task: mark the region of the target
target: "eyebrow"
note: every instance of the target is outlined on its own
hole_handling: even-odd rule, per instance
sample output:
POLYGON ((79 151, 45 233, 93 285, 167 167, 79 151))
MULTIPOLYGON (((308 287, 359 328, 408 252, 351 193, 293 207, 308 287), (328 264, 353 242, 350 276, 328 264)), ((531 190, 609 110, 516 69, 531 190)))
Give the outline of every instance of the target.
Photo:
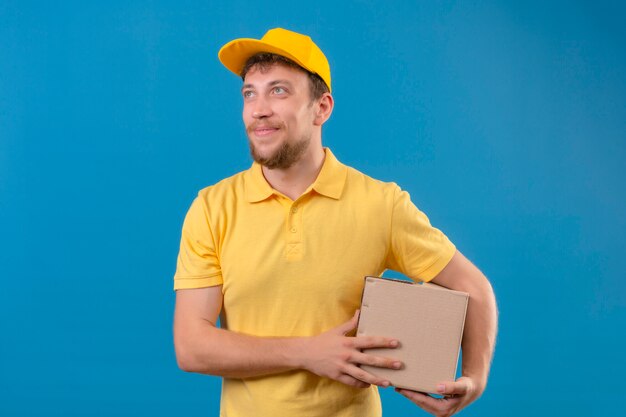
POLYGON ((269 83, 270 86, 274 86, 280 84, 284 84, 290 87, 292 87, 292 84, 287 80, 276 80, 269 83))
MULTIPOLYGON (((292 83, 287 80, 281 79, 278 80, 270 81, 269 86, 271 87, 279 84, 283 84, 291 88, 292 88, 292 83)), ((254 84, 247 83, 242 86, 242 90, 250 88, 254 88, 254 84)))

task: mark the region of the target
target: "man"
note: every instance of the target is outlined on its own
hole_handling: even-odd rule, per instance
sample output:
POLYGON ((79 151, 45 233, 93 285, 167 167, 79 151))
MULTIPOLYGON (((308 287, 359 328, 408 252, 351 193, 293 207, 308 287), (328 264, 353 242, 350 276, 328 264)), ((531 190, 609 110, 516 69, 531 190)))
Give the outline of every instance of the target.
POLYGON ((381 275, 385 269, 395 269, 415 280, 428 281, 470 293, 463 343, 463 376, 456 381, 441 381, 439 399, 409 390, 397 390, 428 412, 442 416, 451 415, 479 397, 485 388, 496 334, 496 307, 490 283, 410 201, 408 194, 392 183, 382 183, 340 163, 329 149, 322 147, 321 128, 333 111, 330 70, 323 52, 306 36, 282 29, 272 29, 261 40, 237 39, 222 47, 218 57, 227 68, 242 77, 243 117, 254 162, 252 168, 200 191, 184 221, 175 282, 177 292, 174 331, 177 360, 182 370, 223 376, 221 416, 381 416, 377 386, 387 387, 390 383, 359 368, 363 364, 398 370, 403 365, 393 358, 393 349, 400 341, 382 337, 347 337, 356 327, 364 275, 381 275), (363 353, 363 348, 389 348, 385 357, 363 353))

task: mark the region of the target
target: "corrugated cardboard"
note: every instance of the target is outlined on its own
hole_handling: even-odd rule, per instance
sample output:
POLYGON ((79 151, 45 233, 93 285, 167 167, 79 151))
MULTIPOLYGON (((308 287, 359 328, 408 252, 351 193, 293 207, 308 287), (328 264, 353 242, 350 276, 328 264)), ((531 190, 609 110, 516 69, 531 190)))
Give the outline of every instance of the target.
POLYGON ((400 359, 404 365, 400 371, 363 365, 363 369, 373 374, 388 379, 393 386, 423 392, 436 393, 436 383, 444 381, 453 381, 455 377, 469 295, 462 292, 449 290, 434 284, 415 284, 410 282, 372 277, 366 277, 357 332, 357 336, 367 335, 392 337, 400 340, 400 347, 393 349, 369 349, 365 351, 369 354, 400 359))

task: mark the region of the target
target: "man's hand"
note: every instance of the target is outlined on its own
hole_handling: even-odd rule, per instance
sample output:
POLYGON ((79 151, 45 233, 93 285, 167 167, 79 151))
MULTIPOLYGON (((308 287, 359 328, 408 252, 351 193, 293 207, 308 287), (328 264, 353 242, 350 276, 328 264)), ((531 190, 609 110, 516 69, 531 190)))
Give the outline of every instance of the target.
POLYGON ((341 325, 317 336, 306 339, 305 354, 303 361, 303 368, 320 376, 330 378, 354 387, 365 388, 372 384, 384 387, 388 387, 391 383, 386 379, 377 377, 358 367, 358 365, 369 365, 384 368, 398 369, 402 368, 402 363, 395 359, 369 355, 360 350, 370 348, 388 348, 392 349, 398 346, 398 341, 392 338, 364 336, 356 337, 349 337, 345 335, 357 327, 359 313, 358 309, 352 319, 341 325))
POLYGON ((438 393, 444 396, 444 398, 435 398, 427 394, 404 389, 396 389, 396 391, 409 399, 427 412, 439 417, 449 417, 461 410, 479 397, 484 389, 479 387, 477 383, 472 379, 468 377, 462 377, 453 382, 445 382, 437 385, 438 393))

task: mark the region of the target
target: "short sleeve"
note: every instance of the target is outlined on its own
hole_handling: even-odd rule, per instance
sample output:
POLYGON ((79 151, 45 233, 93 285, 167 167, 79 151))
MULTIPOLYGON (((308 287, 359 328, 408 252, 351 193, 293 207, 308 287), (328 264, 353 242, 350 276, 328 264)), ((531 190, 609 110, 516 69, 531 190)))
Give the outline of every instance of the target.
POLYGON ((454 244, 438 229, 432 226, 426 215, 422 212, 411 202, 409 194, 398 187, 395 191, 391 225, 391 247, 387 257, 387 268, 401 272, 413 280, 430 281, 446 266, 453 256, 456 250, 454 244))
POLYGON ((219 259, 216 252, 216 244, 209 220, 206 204, 202 197, 198 196, 193 202, 184 220, 176 271, 174 278, 174 290, 200 288, 221 285, 223 281, 219 259))

